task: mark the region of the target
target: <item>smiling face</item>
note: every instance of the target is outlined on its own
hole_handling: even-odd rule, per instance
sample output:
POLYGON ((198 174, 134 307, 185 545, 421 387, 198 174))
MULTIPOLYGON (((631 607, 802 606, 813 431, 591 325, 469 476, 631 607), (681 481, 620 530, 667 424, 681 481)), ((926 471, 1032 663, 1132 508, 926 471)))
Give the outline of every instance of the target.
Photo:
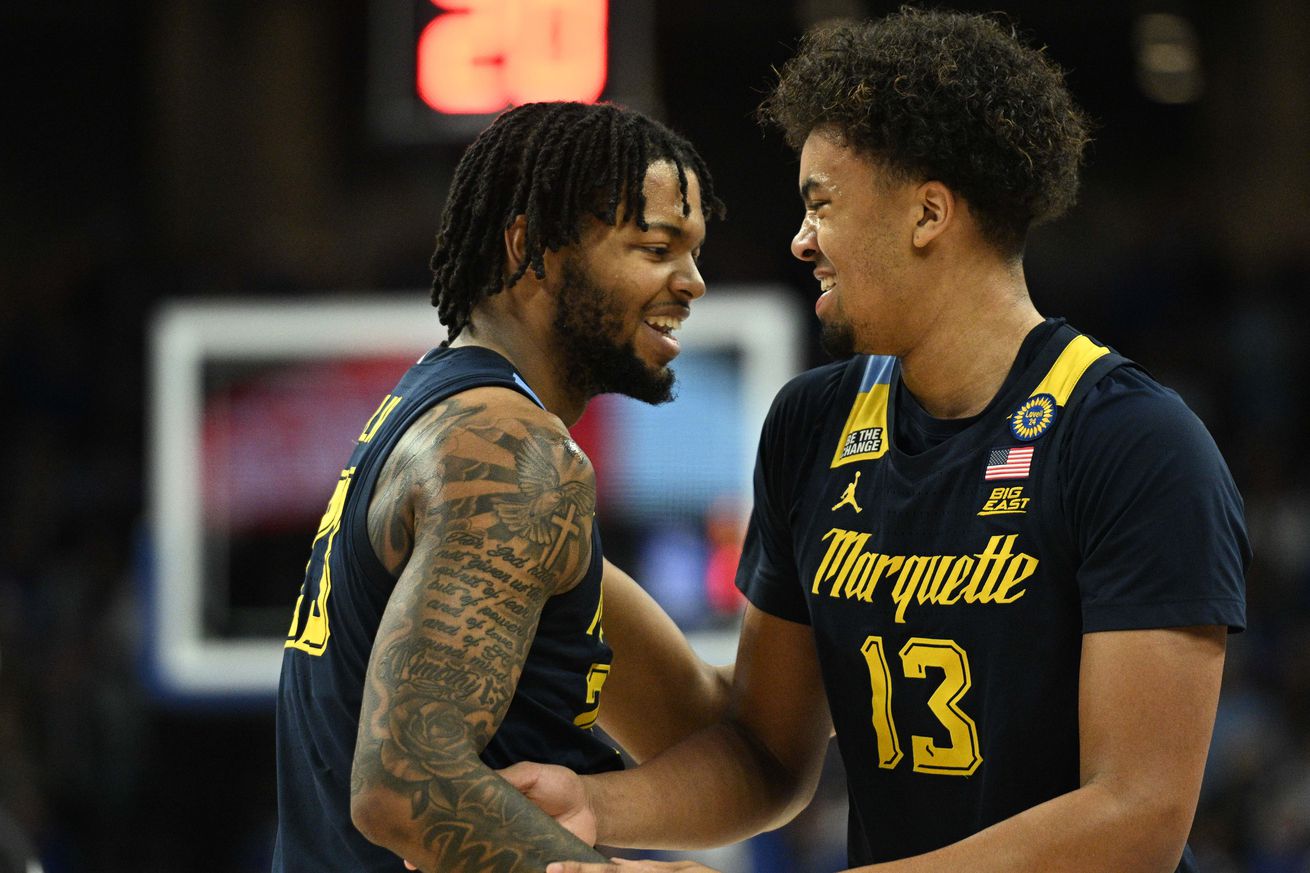
POLYGON ((624 215, 614 227, 594 220, 584 228, 580 245, 562 253, 561 286, 554 322, 556 341, 562 351, 565 382, 577 393, 587 397, 603 393, 621 393, 653 404, 671 400, 674 376, 669 364, 681 349, 673 333, 690 314, 690 303, 705 294, 705 285, 696 263, 705 234, 698 179, 690 172, 687 177, 689 214, 684 216, 676 169, 671 162, 659 161, 648 167, 644 184, 646 231, 624 215))
POLYGON ((925 314, 916 306, 911 282, 916 257, 913 234, 922 211, 915 196, 917 183, 900 179, 821 128, 809 134, 800 157, 800 192, 807 211, 790 248, 797 258, 812 263, 822 291, 815 308, 822 325, 822 341, 826 350, 837 358, 855 353, 902 354, 925 314))

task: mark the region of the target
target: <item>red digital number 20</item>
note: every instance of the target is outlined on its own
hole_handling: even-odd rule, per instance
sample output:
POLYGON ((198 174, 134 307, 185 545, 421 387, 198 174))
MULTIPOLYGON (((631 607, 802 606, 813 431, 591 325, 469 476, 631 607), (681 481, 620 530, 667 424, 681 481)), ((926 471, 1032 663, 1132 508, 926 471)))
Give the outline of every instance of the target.
POLYGON ((479 114, 497 112, 507 106, 546 100, 596 101, 603 90, 607 76, 608 0, 431 0, 441 13, 422 30, 417 47, 417 85, 420 98, 433 109, 447 114, 479 114))

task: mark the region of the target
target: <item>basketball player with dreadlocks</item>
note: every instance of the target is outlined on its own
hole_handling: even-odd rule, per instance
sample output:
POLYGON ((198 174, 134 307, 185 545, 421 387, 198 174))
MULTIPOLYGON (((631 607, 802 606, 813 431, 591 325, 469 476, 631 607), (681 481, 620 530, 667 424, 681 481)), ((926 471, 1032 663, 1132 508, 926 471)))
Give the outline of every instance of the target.
MULTIPOLYGON (((586 835, 607 845, 677 848, 733 841, 784 821, 808 801, 833 727, 848 781, 848 862, 859 873, 1192 873, 1198 868, 1187 846, 1219 695, 1227 634, 1245 626, 1243 569, 1250 557, 1239 494, 1212 438, 1178 397, 1129 360, 1057 318, 1043 318, 1029 296, 1022 257, 1028 228, 1073 202, 1088 126, 1052 61, 994 18, 907 7, 878 21, 830 24, 807 36, 763 109, 800 153, 798 187, 805 210, 791 252, 813 270, 823 342, 839 361, 798 376, 780 392, 762 430, 755 477, 755 504, 736 581, 747 597, 729 717, 637 768, 581 778, 524 764, 511 777, 586 835)), ((549 873, 701 871, 690 863, 604 865, 567 861, 549 873)))
POLYGON ((540 871, 550 859, 600 857, 492 772, 520 760, 548 760, 588 774, 620 768, 620 755, 591 731, 597 722, 640 761, 719 716, 727 682, 695 656, 670 620, 630 579, 602 559, 592 467, 567 432, 592 396, 617 391, 654 404, 670 400, 677 329, 706 288, 696 265, 708 219, 723 213, 708 171, 689 142, 640 114, 609 105, 556 104, 523 105, 500 116, 468 149, 457 167, 433 257, 433 300, 449 338, 410 369, 364 424, 319 528, 286 643, 280 686, 277 731, 279 822, 274 871, 398 871, 404 857, 424 871, 540 871))

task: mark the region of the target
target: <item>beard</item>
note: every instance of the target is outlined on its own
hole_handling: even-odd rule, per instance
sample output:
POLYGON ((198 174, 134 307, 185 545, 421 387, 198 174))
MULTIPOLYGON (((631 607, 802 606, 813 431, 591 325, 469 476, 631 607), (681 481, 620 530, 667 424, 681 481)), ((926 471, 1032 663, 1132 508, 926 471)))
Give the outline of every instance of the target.
POLYGON ((844 320, 820 321, 821 326, 820 343, 825 352, 835 359, 844 359, 850 357, 856 353, 854 332, 850 323, 844 320))
POLYGON ((639 358, 631 338, 621 343, 615 339, 625 330, 624 313, 613 297, 600 286, 574 258, 567 258, 562 267, 563 284, 554 321, 555 339, 562 351, 565 382, 569 388, 587 398, 606 393, 619 393, 653 405, 665 403, 673 399, 674 373, 668 367, 652 368, 639 358))

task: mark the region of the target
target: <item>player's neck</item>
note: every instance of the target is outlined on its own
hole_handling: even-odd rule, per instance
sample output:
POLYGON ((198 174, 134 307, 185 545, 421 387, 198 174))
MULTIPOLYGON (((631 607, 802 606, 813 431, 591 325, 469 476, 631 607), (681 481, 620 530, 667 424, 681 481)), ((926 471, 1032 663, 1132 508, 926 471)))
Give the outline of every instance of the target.
POLYGON ((492 350, 509 360, 547 410, 561 419, 566 426, 571 427, 581 415, 588 399, 567 391, 559 361, 559 350, 549 342, 550 332, 513 321, 506 323, 500 319, 489 319, 483 315, 477 327, 471 324, 451 343, 451 347, 478 346, 492 350))
POLYGON ((948 301, 915 347, 901 356, 902 376, 907 388, 928 414, 943 419, 968 417, 982 412, 1003 385, 1026 335, 1043 320, 1029 298, 1021 270, 995 271, 952 282, 946 292, 948 301), (961 295, 960 288, 968 288, 969 292, 961 295))

